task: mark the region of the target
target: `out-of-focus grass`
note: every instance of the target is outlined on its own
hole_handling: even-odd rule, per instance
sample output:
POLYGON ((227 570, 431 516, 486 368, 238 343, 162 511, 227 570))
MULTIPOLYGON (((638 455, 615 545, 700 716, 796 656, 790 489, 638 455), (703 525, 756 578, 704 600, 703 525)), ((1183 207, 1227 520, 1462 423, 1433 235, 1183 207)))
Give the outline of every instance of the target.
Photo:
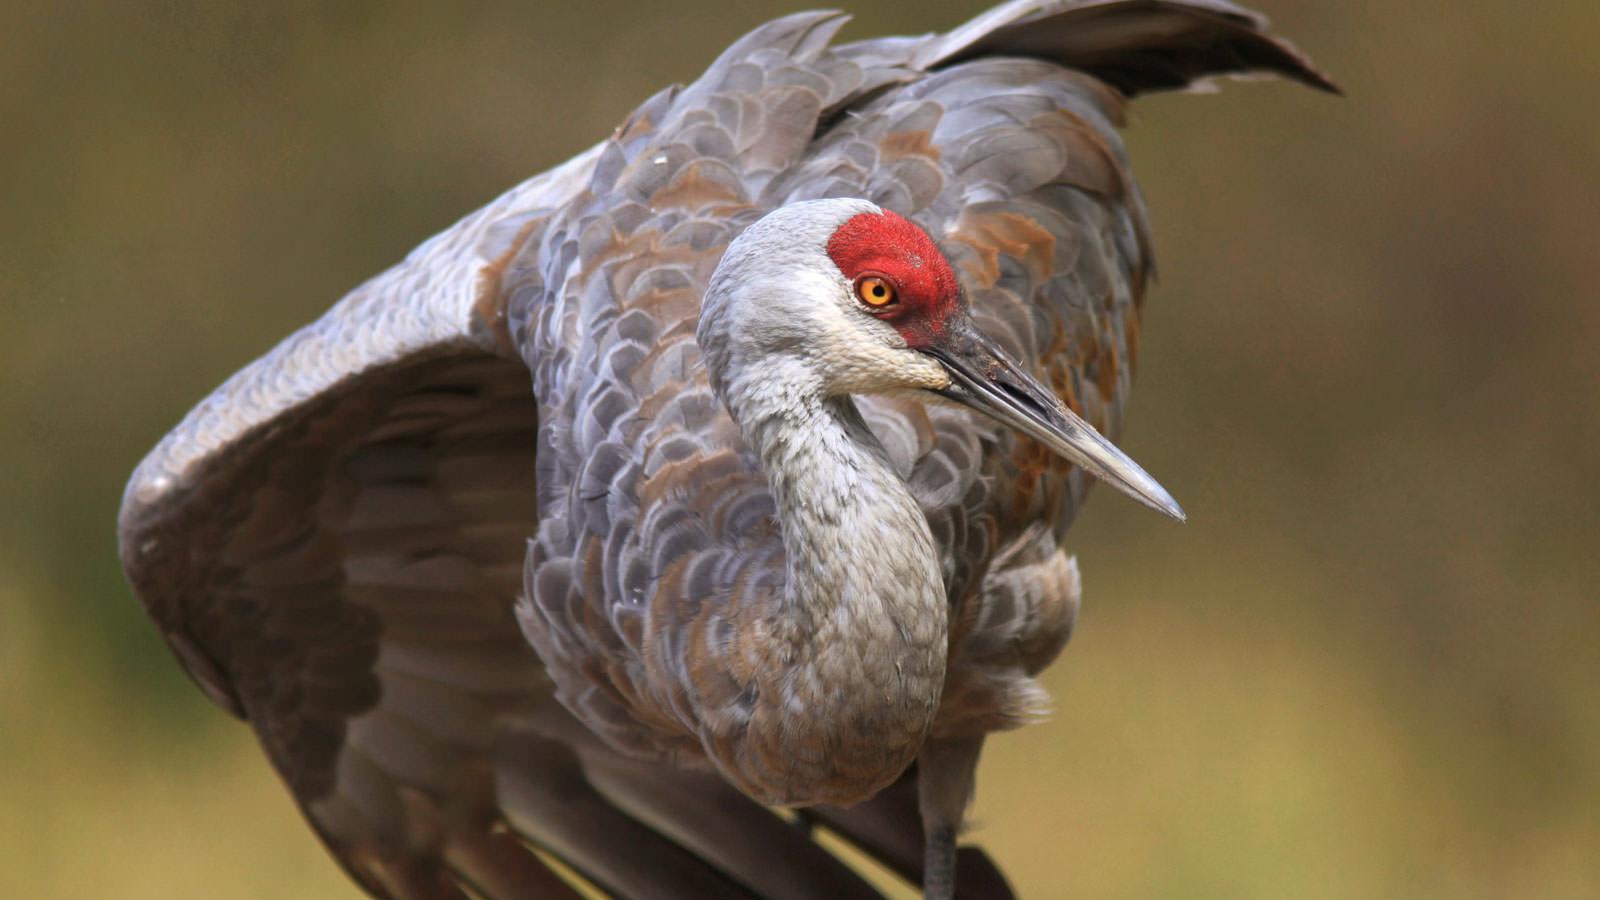
MULTIPOLYGON (((1350 89, 1339 102, 1284 85, 1229 85, 1221 97, 1160 96, 1136 104, 1129 139, 1154 216, 1164 276, 1150 298, 1127 447, 1183 500, 1192 522, 1176 528, 1101 490, 1073 532, 1087 587, 1081 630, 1048 679, 1059 708, 1052 722, 992 740, 980 778, 977 833, 1030 897, 1600 897, 1600 589, 1600 378, 1596 378, 1600 128, 1589 94, 1600 79, 1591 0, 1542 3, 1537 13, 1493 1, 1333 4, 1279 0, 1267 10, 1350 89)), ((504 0, 463 9, 426 3, 41 5, 0 2, 0 423, 0 897, 354 897, 354 891, 315 843, 250 737, 189 686, 121 583, 110 535, 121 484, 137 459, 206 390, 357 283, 499 190, 591 144, 661 84, 690 77, 743 29, 795 6, 772 0, 731 12, 707 4, 567 6, 504 0)), ((955 23, 981 2, 862 4, 852 34, 919 31, 955 23)))
POLYGON ((321 850, 243 727, 222 716, 175 715, 150 702, 139 684, 118 683, 93 659, 84 660, 67 630, 48 635, 40 623, 15 615, 25 595, 42 599, 52 594, 47 587, 0 583, 0 602, 14 614, 5 617, 4 665, 0 665, 0 756, 5 768, 0 804, 0 892, 9 897, 114 898, 228 897, 289 898, 353 896, 350 886, 321 850))
MULTIPOLYGON (((1059 704, 1058 723, 992 742, 978 808, 984 842, 1044 897, 1053 883, 1084 897, 1586 897, 1600 891, 1592 850, 1600 836, 1593 783, 1553 802, 1495 796, 1525 789, 1540 794, 1536 775, 1499 768, 1510 759, 1461 752, 1481 735, 1397 690, 1407 667, 1346 646, 1322 627, 1265 619, 1247 622, 1168 607, 1092 610, 1071 663, 1053 679, 1059 704), (1350 652, 1369 665, 1351 665, 1350 652)), ((1201 568, 1181 581, 1186 603, 1239 602, 1213 592, 1238 587, 1237 570, 1201 568)), ((1260 611, 1282 602, 1284 584, 1253 585, 1260 611)))

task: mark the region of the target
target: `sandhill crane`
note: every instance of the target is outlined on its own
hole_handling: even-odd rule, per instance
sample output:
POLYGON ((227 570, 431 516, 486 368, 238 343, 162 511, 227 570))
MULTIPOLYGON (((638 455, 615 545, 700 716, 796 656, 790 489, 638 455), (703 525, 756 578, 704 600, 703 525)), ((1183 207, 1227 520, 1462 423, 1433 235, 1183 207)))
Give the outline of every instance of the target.
POLYGON ((575 896, 551 858, 611 894, 639 897, 859 897, 874 890, 770 806, 794 806, 941 897, 1010 893, 981 850, 955 847, 984 735, 1026 722, 1044 698, 1034 678, 1065 645, 1079 602, 1077 567, 1061 546, 1091 474, 1172 517, 1182 513, 1163 489, 1103 436, 1118 433, 1138 347, 1138 308, 1152 266, 1145 212, 1116 130, 1127 97, 1221 74, 1263 71, 1329 90, 1333 86, 1258 17, 1221 0, 1029 0, 1005 4, 946 34, 833 44, 841 15, 806 12, 765 24, 734 44, 693 84, 657 93, 601 144, 515 188, 425 244, 223 384, 157 446, 132 475, 119 522, 129 579, 177 658, 214 702, 249 722, 310 824, 354 880, 376 897, 575 896))

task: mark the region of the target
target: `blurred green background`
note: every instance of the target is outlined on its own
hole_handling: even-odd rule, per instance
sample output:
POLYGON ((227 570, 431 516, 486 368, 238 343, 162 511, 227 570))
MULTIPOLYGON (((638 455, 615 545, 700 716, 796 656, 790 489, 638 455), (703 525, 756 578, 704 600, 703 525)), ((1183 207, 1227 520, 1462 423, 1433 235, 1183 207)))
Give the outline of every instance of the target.
MULTIPOLYGON (((1220 96, 1161 96, 1138 104, 1128 137, 1154 214, 1164 277, 1149 301, 1139 382, 1125 445, 1184 501, 1192 521, 1178 528, 1102 491, 1074 531, 1087 587, 1081 630, 1048 679, 1059 708, 1051 722, 993 741, 981 775, 977 833, 1029 897, 1600 897, 1600 318, 1599 11, 1591 0, 1521 6, 1490 0, 1336 3, 1275 0, 1266 11, 1349 90, 1341 101, 1280 84, 1230 84, 1220 96)), ((47 4, 0 0, 0 896, 13 897, 355 897, 300 820, 246 729, 210 706, 179 672, 119 577, 112 526, 123 481, 144 451, 218 381, 429 235, 515 182, 592 144, 661 84, 690 79, 730 40, 795 0, 718 4, 472 2, 47 4)), ((855 4, 854 36, 945 28, 980 10, 981 0, 855 4)))

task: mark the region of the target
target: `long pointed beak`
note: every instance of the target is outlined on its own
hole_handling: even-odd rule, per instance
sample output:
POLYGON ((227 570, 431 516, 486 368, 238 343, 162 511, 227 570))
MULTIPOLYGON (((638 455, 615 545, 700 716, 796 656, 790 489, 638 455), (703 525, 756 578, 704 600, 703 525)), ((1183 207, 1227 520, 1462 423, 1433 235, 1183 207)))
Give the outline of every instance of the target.
POLYGON ((1187 519, 1181 507, 1153 477, 1080 417, 1064 406, 1057 397, 1026 372, 965 316, 948 324, 945 338, 933 345, 917 348, 941 363, 950 375, 952 384, 937 393, 978 411, 1037 440, 1055 452, 1139 502, 1178 521, 1187 519))

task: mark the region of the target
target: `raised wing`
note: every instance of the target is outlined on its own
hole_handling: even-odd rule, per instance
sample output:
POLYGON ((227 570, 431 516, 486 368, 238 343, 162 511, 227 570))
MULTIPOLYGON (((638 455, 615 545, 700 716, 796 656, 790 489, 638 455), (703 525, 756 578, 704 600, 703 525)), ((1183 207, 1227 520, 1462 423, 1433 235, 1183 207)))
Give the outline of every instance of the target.
MULTIPOLYGON (((827 47, 841 20, 823 13, 768 24, 730 48, 694 86, 659 94, 604 144, 517 188, 430 242, 221 386, 151 453, 130 481, 119 526, 128 578, 180 661, 213 700, 249 721, 312 825, 358 883, 382 897, 561 896, 572 892, 542 861, 553 855, 605 890, 627 896, 868 896, 871 888, 805 836, 712 776, 652 766, 617 755, 615 746, 660 753, 659 734, 679 730, 678 762, 693 763, 702 746, 683 712, 698 702, 736 714, 740 688, 713 679, 693 658, 729 584, 769 589, 777 556, 764 485, 707 389, 693 338, 699 293, 728 238, 768 206, 805 196, 865 195, 923 221, 956 257, 981 318, 1047 371, 1066 399, 1109 430, 1117 425, 1136 346, 1136 306, 1148 260, 1142 213, 1112 129, 1122 99, 1098 80, 1060 68, 1076 64, 1128 92, 1259 67, 1318 81, 1295 53, 1227 3, 1125 2, 1011 3, 948 35, 827 47), (511 609, 527 578, 521 631, 511 609), (650 673, 639 648, 658 648, 650 673)), ((973 597, 999 555, 991 593, 1011 598, 1002 610, 964 602, 968 657, 996 656, 992 671, 1036 670, 1056 651, 1075 576, 1040 536, 1014 523, 1074 509, 1081 486, 1028 447, 950 411, 885 400, 865 412, 921 498, 948 553, 952 597, 973 597)), ((921 872, 915 801, 903 782, 861 807, 816 816, 904 873, 921 872)), ((951 688, 966 709, 998 708, 1009 722, 1033 699, 988 677, 951 688)), ((979 852, 963 859, 962 896, 1005 896, 1004 882, 979 852)), ((950 727, 989 729, 995 717, 966 717, 950 727)))

